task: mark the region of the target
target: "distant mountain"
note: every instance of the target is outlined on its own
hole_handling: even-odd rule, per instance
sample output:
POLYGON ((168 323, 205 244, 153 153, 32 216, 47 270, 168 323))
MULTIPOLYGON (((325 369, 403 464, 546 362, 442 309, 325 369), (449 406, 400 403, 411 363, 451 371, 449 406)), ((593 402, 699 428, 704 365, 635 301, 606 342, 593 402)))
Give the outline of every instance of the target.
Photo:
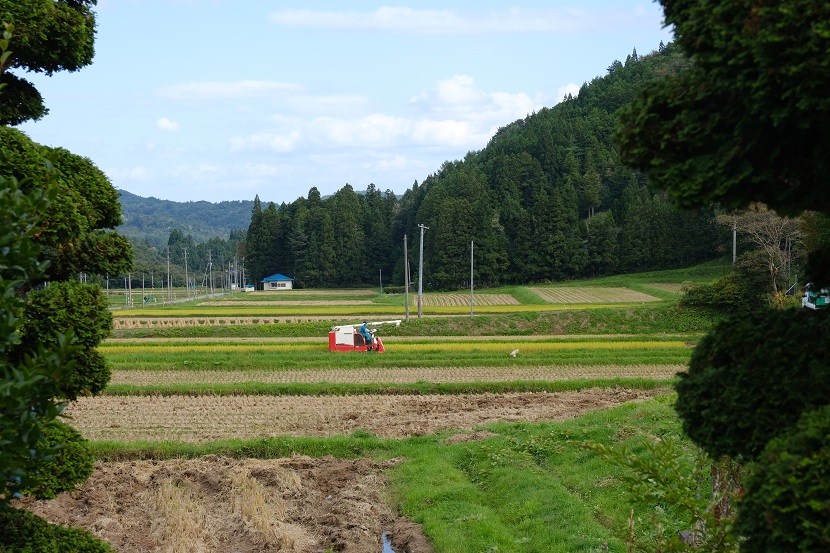
POLYGON ((240 229, 247 230, 250 220, 254 201, 226 201, 215 203, 204 201, 179 202, 141 197, 122 189, 120 193, 123 223, 117 230, 121 234, 140 241, 146 240, 159 247, 166 245, 171 230, 176 229, 192 236, 195 242, 200 243, 214 237, 228 239, 231 230, 240 229))

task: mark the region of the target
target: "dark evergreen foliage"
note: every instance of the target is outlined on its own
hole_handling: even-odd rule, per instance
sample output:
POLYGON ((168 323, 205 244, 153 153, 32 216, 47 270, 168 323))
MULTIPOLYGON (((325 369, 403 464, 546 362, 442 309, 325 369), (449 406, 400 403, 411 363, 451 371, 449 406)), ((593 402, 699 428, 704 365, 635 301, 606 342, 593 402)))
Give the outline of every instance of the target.
POLYGON ((684 431, 698 444, 714 457, 725 455, 756 458, 771 438, 791 431, 802 412, 828 404, 830 390, 830 318, 823 313, 810 310, 762 310, 734 317, 718 325, 715 330, 702 339, 693 352, 688 371, 680 375, 676 408, 683 421, 684 431))
POLYGON ((61 492, 74 490, 77 484, 84 482, 93 473, 94 459, 88 449, 86 440, 72 427, 58 420, 53 420, 42 427, 43 435, 37 447, 45 449, 55 448, 54 460, 39 464, 34 480, 23 493, 39 499, 53 499, 61 492))
POLYGON ((102 355, 94 348, 111 333, 112 317, 100 286, 72 281, 52 282, 46 287, 29 294, 20 331, 22 341, 13 350, 13 356, 19 359, 34 352, 39 346, 54 347, 57 343, 56 333, 71 334, 77 347, 74 354, 70 358, 75 362, 74 369, 59 381, 60 390, 67 399, 74 400, 83 395, 97 395, 106 387, 111 375, 110 369, 102 355))
POLYGON ((4 553, 109 553, 113 551, 112 547, 107 543, 99 540, 83 529, 50 524, 43 519, 28 511, 16 509, 9 509, 0 511, 0 550, 4 553))
POLYGON ((828 474, 830 463, 830 405, 805 414, 794 429, 771 441, 760 455, 751 474, 745 481, 746 494, 741 502, 735 530, 749 538, 741 544, 741 552, 762 553, 784 551, 813 552, 830 551, 830 484, 828 474))

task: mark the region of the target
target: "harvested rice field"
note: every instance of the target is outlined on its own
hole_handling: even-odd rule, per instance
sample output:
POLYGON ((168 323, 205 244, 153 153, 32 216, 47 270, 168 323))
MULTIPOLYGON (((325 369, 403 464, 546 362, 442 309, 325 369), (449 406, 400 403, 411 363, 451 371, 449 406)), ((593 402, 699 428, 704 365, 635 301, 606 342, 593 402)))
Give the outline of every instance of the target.
POLYGON ((634 303, 660 301, 659 298, 637 291, 626 288, 614 287, 530 287, 529 290, 547 302, 556 304, 605 303, 634 303))
POLYGON ((368 384, 372 383, 395 384, 405 384, 422 382, 445 383, 582 380, 587 379, 645 378, 659 380, 668 380, 686 368, 683 364, 669 365, 613 365, 510 367, 441 367, 410 369, 318 369, 296 371, 252 370, 237 371, 219 370, 114 370, 110 385, 144 386, 201 384, 239 384, 252 382, 275 384, 306 383, 319 383, 368 384))
MULTIPOLYGON (((424 529, 401 513, 409 514, 389 482, 419 456, 409 454, 430 442, 430 455, 442 456, 444 444, 454 444, 458 475, 471 467, 464 449, 480 440, 501 439, 516 445, 505 428, 577 422, 584 416, 606 417, 605 409, 648 406, 671 392, 671 381, 684 369, 697 336, 658 330, 651 334, 586 334, 606 329, 579 326, 571 336, 551 326, 532 331, 499 321, 457 332, 457 321, 468 320, 469 294, 426 294, 427 317, 446 317, 449 337, 434 334, 425 323, 422 337, 379 330, 387 353, 332 353, 327 348, 327 327, 357 319, 401 319, 403 308, 403 297, 378 304, 376 290, 307 290, 282 292, 251 292, 163 310, 135 309, 115 316, 114 329, 124 331, 98 348, 113 369, 109 390, 97 398, 83 397, 67 407, 70 424, 104 453, 91 479, 74 492, 49 501, 28 501, 28 507, 51 521, 81 526, 113 544, 117 551, 260 552, 434 553, 424 529), (270 337, 266 325, 312 324, 292 328, 315 330, 296 337, 270 337), (278 444, 289 444, 271 459, 247 458, 278 444), (316 449, 343 445, 335 459, 316 449), (379 443, 367 454, 360 444, 379 443)), ((658 298, 622 287, 535 288, 531 291, 550 304, 598 304, 654 302, 658 298)), ((560 309, 558 305, 541 305, 529 294, 475 294, 475 305, 492 314, 560 309)), ((477 506, 467 519, 451 513, 450 533, 480 519, 477 506)), ((478 485, 475 472, 463 477, 466 486, 478 485)), ((648 332, 621 326, 622 332, 648 332)))
POLYGON ((518 422, 569 419, 592 410, 607 408, 624 402, 652 397, 668 390, 595 389, 556 393, 465 394, 447 396, 307 396, 172 396, 109 396, 80 399, 69 406, 67 413, 72 419, 72 425, 87 439, 98 441, 171 441, 195 443, 232 438, 259 438, 285 435, 302 436, 330 436, 364 430, 384 438, 402 438, 452 430, 471 430, 480 425, 498 421, 518 422))
MULTIPOLYGON (((470 306, 470 294, 424 294, 422 297, 422 306, 427 307, 470 306)), ((516 298, 509 294, 474 294, 474 306, 520 305, 520 303, 516 298)), ((417 295, 413 295, 412 300, 413 305, 417 305, 417 295)))

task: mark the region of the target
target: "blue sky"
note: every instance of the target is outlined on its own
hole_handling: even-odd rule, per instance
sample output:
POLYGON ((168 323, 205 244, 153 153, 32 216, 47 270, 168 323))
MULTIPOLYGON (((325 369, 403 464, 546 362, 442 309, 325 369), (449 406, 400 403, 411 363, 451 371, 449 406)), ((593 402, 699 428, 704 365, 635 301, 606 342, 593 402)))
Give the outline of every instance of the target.
POLYGON ((98 0, 95 63, 79 72, 28 76, 40 90, 50 111, 42 120, 19 127, 38 143, 63 147, 93 160, 119 188, 141 196, 180 201, 252 200, 257 193, 263 201, 292 202, 316 186, 324 196, 348 184, 361 191, 370 183, 399 194, 439 169, 442 163, 483 148, 498 128, 559 101, 635 50, 642 55, 673 39, 670 30, 663 28, 660 4, 644 0, 490 1, 445 0, 413 3, 235 0, 98 0))

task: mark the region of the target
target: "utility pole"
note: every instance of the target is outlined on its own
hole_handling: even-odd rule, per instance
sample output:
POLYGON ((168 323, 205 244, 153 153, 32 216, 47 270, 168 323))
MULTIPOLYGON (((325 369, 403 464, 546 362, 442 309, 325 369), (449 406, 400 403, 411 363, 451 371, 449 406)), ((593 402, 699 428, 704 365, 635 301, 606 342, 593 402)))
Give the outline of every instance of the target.
POLYGON ((167 295, 168 299, 172 299, 172 292, 170 276, 170 249, 168 244, 167 249, 167 295))
POLYGON ((471 241, 471 246, 470 279, 470 317, 473 318, 474 295, 473 294, 474 287, 473 282, 474 259, 473 255, 474 249, 474 243, 475 242, 471 241))
POLYGON ((736 262, 736 232, 737 222, 735 219, 733 222, 733 229, 732 227, 733 235, 733 257, 732 261, 733 265, 734 266, 736 262))
POLYGON ((409 320, 409 289, 410 285, 409 278, 409 267, 407 245, 407 236, 405 233, 404 238, 404 256, 405 290, 405 320, 408 324, 409 320))
POLYGON ((381 296, 383 293, 382 274, 382 269, 379 269, 380 290, 380 292, 381 296))
POLYGON ((422 316, 422 292, 423 270, 423 239, 425 230, 430 229, 423 224, 419 224, 420 231, 420 246, 419 269, 418 303, 418 318, 420 319, 422 316))
POLYGON ((213 274, 212 267, 212 253, 209 249, 208 275, 208 286, 211 294, 215 293, 214 292, 213 274))
POLYGON ((186 295, 189 299, 189 287, 190 289, 189 282, 188 274, 187 255, 187 248, 184 248, 184 255, 185 273, 186 295))

